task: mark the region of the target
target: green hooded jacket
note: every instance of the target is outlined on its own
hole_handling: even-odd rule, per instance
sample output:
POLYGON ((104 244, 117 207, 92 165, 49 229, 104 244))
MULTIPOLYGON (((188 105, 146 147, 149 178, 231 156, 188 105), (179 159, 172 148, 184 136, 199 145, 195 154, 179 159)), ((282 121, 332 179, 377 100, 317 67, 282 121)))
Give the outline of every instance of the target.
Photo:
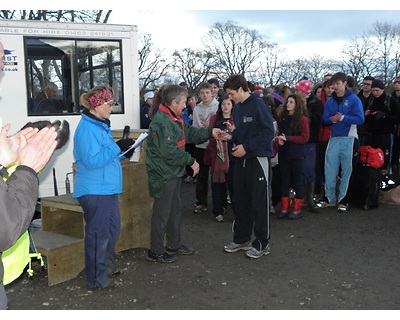
POLYGON ((167 107, 161 105, 149 127, 146 149, 146 167, 148 178, 148 187, 150 196, 156 198, 162 197, 162 189, 166 180, 183 177, 185 172, 185 166, 193 164, 195 160, 185 149, 185 143, 197 144, 207 141, 212 135, 212 128, 197 128, 190 126, 181 119, 176 117, 172 111, 167 107))

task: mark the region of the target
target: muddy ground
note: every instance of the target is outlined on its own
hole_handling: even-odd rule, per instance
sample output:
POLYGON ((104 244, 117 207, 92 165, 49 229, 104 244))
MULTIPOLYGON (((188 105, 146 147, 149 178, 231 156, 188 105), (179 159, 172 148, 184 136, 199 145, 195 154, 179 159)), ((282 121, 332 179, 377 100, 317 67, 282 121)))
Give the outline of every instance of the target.
POLYGON ((306 212, 303 218, 297 221, 279 220, 271 214, 271 254, 256 260, 246 258, 243 251, 236 253, 224 253, 223 246, 232 240, 232 213, 230 209, 223 223, 217 223, 214 219, 209 205, 209 212, 198 215, 193 213, 195 184, 182 184, 183 212, 183 241, 197 250, 193 256, 179 256, 177 262, 170 264, 151 263, 145 260, 146 249, 127 250, 118 254, 117 265, 124 272, 117 277, 118 287, 99 291, 91 291, 86 288, 83 271, 77 278, 48 288, 46 273, 38 263, 34 263, 35 276, 30 280, 24 275, 6 287, 10 309, 15 310, 226 310, 327 310, 333 309, 350 310, 400 310, 400 207, 395 205, 382 205, 378 208, 367 211, 353 208, 344 213, 339 213, 333 208, 323 209, 319 214, 306 212))

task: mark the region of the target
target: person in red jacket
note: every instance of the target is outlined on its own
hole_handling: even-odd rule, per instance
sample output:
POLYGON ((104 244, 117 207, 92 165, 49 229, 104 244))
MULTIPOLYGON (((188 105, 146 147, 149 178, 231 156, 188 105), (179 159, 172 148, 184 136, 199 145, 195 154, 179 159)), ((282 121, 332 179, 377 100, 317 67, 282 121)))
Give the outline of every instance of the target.
MULTIPOLYGON (((234 209, 234 193, 233 182, 234 160, 232 153, 233 143, 230 141, 217 140, 211 137, 207 146, 204 158, 204 162, 210 165, 212 197, 213 205, 213 212, 217 222, 223 222, 223 216, 226 212, 228 203, 227 204, 228 192, 231 200, 232 206, 234 209)), ((219 101, 219 106, 216 114, 212 115, 210 119, 210 127, 225 130, 226 128, 226 121, 233 125, 233 115, 234 101, 227 96, 222 96, 219 101)))
POLYGON ((277 218, 280 219, 286 218, 294 220, 302 217, 301 209, 304 202, 304 187, 303 183, 304 161, 306 153, 305 146, 309 139, 310 134, 308 117, 304 99, 297 94, 292 94, 286 100, 277 119, 279 129, 277 138, 280 147, 278 153, 282 183, 281 211, 278 213, 277 218), (294 201, 293 211, 290 212, 290 200, 289 193, 290 187, 294 189, 296 193, 294 201))

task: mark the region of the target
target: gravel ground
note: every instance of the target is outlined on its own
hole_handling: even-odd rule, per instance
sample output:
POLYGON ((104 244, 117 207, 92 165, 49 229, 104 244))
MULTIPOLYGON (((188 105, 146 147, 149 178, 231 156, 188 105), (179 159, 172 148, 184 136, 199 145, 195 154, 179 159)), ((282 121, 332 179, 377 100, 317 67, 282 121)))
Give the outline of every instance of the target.
POLYGON ((378 208, 368 211, 352 208, 345 213, 339 213, 333 208, 327 208, 318 213, 305 212, 304 217, 298 221, 280 220, 271 214, 271 254, 256 260, 247 259, 242 251, 230 254, 223 252, 223 246, 232 240, 232 213, 230 208, 223 223, 216 223, 209 205, 209 211, 202 214, 193 214, 195 188, 194 184, 182 184, 183 222, 182 230, 184 243, 197 251, 191 256, 179 256, 177 261, 171 264, 152 263, 145 260, 146 250, 141 248, 124 251, 117 255, 117 265, 124 272, 115 278, 119 285, 115 288, 96 291, 91 291, 86 288, 83 271, 77 278, 48 288, 46 271, 41 269, 39 263, 34 263, 35 274, 31 280, 24 275, 6 287, 10 309, 15 310, 314 310, 400 310, 400 246, 400 214, 398 205, 382 205, 378 208))

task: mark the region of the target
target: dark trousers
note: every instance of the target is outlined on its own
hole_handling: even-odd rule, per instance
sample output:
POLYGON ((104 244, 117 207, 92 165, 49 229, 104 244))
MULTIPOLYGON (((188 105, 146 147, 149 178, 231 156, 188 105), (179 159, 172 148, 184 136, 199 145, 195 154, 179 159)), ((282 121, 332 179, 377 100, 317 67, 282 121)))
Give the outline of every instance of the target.
POLYGON ((196 194, 197 204, 207 206, 208 189, 209 177, 210 166, 206 165, 204 162, 204 157, 205 149, 195 147, 195 156, 196 160, 199 164, 199 172, 197 176, 196 185, 196 194))
POLYGON ((315 193, 320 196, 322 192, 323 194, 324 189, 325 175, 325 154, 327 147, 328 142, 319 142, 317 143, 316 156, 316 174, 315 193))
POLYGON ((213 181, 212 176, 211 179, 212 183, 211 186, 212 192, 213 210, 214 216, 221 215, 228 204, 227 199, 228 191, 231 201, 232 208, 234 208, 235 199, 234 198, 234 187, 233 183, 234 171, 234 161, 230 161, 228 173, 225 176, 226 182, 221 183, 213 181))
POLYGON ((165 251, 164 243, 165 235, 167 240, 167 246, 173 249, 178 249, 181 245, 181 223, 182 219, 181 206, 181 178, 169 179, 165 182, 161 198, 154 198, 153 208, 153 212, 151 220, 150 251, 155 254, 163 254, 165 251))
POLYGON ((304 199, 304 190, 303 177, 304 163, 304 159, 289 159, 281 157, 279 160, 281 176, 282 180, 281 188, 282 197, 289 197, 289 189, 292 188, 295 190, 297 199, 304 199))
POLYGON ((400 138, 399 134, 395 133, 393 136, 392 156, 391 162, 392 168, 394 164, 395 165, 398 166, 399 164, 400 143, 400 138))
POLYGON ((307 182, 315 182, 316 180, 316 143, 306 143, 305 146, 305 153, 304 170, 303 175, 304 173, 304 181, 307 182))
POLYGON ((275 206, 281 201, 282 194, 281 189, 282 181, 280 171, 280 165, 278 164, 272 168, 271 173, 271 197, 272 205, 275 206))
POLYGON ((244 159, 240 158, 235 160, 234 182, 235 196, 235 212, 234 235, 234 243, 244 243, 250 241, 252 237, 252 232, 254 227, 254 232, 255 238, 252 244, 257 250, 263 249, 268 243, 270 238, 269 217, 269 210, 270 206, 269 199, 269 173, 270 159, 266 158, 258 158, 244 159))
POLYGON ((105 287, 110 283, 109 274, 115 270, 115 246, 119 236, 120 230, 120 215, 118 203, 118 195, 88 195, 77 198, 83 209, 85 222, 85 237, 84 241, 85 249, 85 268, 87 285, 91 288, 101 288, 105 287))

